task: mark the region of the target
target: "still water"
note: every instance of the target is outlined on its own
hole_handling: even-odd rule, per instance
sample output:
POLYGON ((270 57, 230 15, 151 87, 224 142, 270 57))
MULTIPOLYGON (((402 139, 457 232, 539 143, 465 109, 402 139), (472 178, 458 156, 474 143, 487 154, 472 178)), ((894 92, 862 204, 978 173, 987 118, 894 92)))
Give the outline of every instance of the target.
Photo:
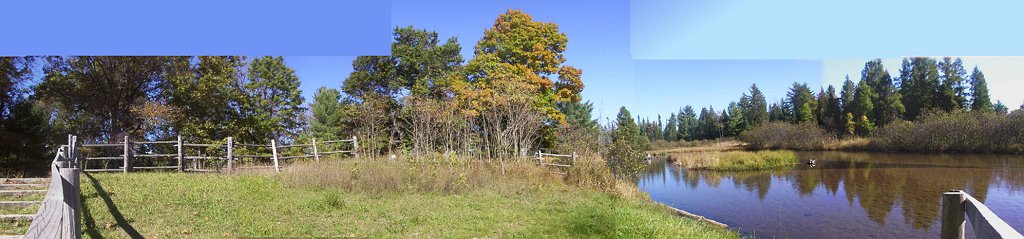
MULTIPOLYGON (((650 194, 653 200, 725 223, 732 229, 761 238, 938 238, 940 230, 941 193, 953 189, 962 189, 986 205, 1017 231, 1024 232, 1024 156, 1002 155, 945 155, 825 152, 798 152, 801 161, 816 159, 817 166, 800 165, 790 170, 747 172, 725 172, 689 171, 662 160, 655 160, 639 178, 639 187, 650 194)), ((968 224, 968 238, 974 237, 968 224)))

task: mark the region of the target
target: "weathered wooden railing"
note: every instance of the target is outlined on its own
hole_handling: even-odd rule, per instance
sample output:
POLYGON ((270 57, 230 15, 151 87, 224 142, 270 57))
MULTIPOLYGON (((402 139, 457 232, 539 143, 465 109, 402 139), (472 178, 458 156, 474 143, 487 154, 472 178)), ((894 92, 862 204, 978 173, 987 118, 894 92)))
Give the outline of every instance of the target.
POLYGON ((46 195, 24 238, 81 238, 80 217, 81 202, 80 197, 80 171, 78 167, 78 152, 77 137, 69 135, 69 144, 60 147, 56 156, 51 165, 51 181, 46 195))
POLYGON ((949 192, 943 193, 942 206, 941 238, 946 239, 960 239, 964 238, 966 219, 970 220, 971 226, 977 238, 983 239, 996 238, 1024 238, 1020 233, 1015 230, 997 216, 983 204, 968 194, 960 190, 954 190, 949 192))
POLYGON ((269 144, 255 144, 235 142, 233 137, 227 137, 226 143, 220 144, 188 143, 179 136, 176 141, 150 141, 132 142, 129 137, 125 137, 123 141, 114 143, 85 144, 81 147, 90 148, 120 148, 122 153, 116 156, 102 156, 96 155, 82 158, 87 161, 117 160, 122 162, 120 168, 87 168, 83 166, 83 171, 91 172, 116 171, 128 172, 135 169, 176 169, 180 171, 195 171, 202 172, 219 171, 219 169, 212 170, 203 168, 201 160, 223 160, 220 165, 225 166, 229 172, 238 169, 272 168, 276 171, 280 171, 280 161, 299 158, 315 158, 318 162, 323 155, 347 153, 359 158, 358 140, 354 135, 351 139, 339 140, 318 141, 314 138, 310 144, 303 144, 281 145, 275 140, 271 139, 269 144), (138 158, 155 158, 176 159, 176 165, 166 166, 133 166, 132 162, 138 158), (254 166, 240 167, 235 165, 237 160, 247 158, 255 160, 268 159, 272 162, 274 166, 254 166), (148 146, 154 148, 160 145, 173 145, 177 152, 165 152, 161 153, 151 150, 147 153, 137 153, 138 146, 148 146), (197 152, 202 149, 214 149, 223 150, 223 152, 215 152, 223 156, 214 156, 202 154, 196 155, 189 155, 190 150, 197 152), (333 149, 342 148, 336 144, 351 143, 352 147, 348 150, 336 150, 321 152, 321 148, 326 145, 334 145, 333 149), (285 155, 279 150, 300 147, 302 153, 298 155, 285 155), (237 149, 245 149, 249 152, 257 152, 261 150, 270 150, 270 155, 255 153, 237 155, 237 149), (192 167, 186 166, 189 161, 194 162, 192 167))
MULTIPOLYGON (((540 166, 546 166, 557 167, 567 169, 571 167, 575 164, 578 155, 574 152, 571 154, 559 154, 545 153, 541 151, 537 151, 535 156, 540 166), (557 162, 559 158, 565 159, 569 159, 569 162, 557 162), (546 157, 554 158, 554 160, 545 161, 546 157)), ((564 172, 557 172, 553 171, 550 173, 563 174, 567 174, 564 172)), ((560 161, 565 161, 564 159, 560 161)))

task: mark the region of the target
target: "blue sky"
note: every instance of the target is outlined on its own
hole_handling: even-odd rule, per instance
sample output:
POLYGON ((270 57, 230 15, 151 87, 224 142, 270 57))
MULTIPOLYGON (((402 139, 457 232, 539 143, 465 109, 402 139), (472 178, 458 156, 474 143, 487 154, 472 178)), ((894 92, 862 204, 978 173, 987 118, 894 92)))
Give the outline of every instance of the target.
MULTIPOLYGON (((749 1, 422 1, 396 0, 391 3, 392 25, 417 27, 437 31, 442 38, 456 36, 463 47, 464 58, 471 59, 473 46, 499 14, 510 8, 523 10, 537 21, 555 22, 569 38, 565 63, 582 69, 586 86, 582 97, 595 103, 595 117, 613 117, 620 106, 625 106, 635 114, 652 118, 674 112, 684 105, 712 106, 718 111, 756 82, 770 102, 782 98, 792 82, 806 82, 813 90, 828 84, 839 84, 847 74, 856 81, 864 62, 874 57, 881 57, 892 75, 898 75, 900 55, 1024 55, 1020 47, 1005 47, 1007 39, 1020 39, 993 31, 999 24, 990 24, 978 31, 1000 39, 970 38, 967 31, 958 31, 945 39, 906 40, 891 36, 899 30, 892 19, 859 13, 901 14, 923 21, 925 26, 919 31, 932 31, 942 17, 924 17, 907 3, 885 4, 876 1, 859 4, 826 5, 796 1, 782 1, 777 4, 749 1), (877 34, 871 38, 863 34, 873 28, 877 34), (845 10, 857 10, 856 15, 845 10), (1004 51, 995 51, 1000 45, 1004 51)), ((986 73, 994 100, 1002 100, 1013 110, 1024 102, 1024 57, 964 57, 965 66, 972 69, 976 64, 986 73)), ((319 86, 338 87, 351 70, 351 57, 286 57, 287 63, 296 70, 303 82, 303 92, 308 100, 319 86)), ((1019 15, 989 16, 978 11, 994 6, 990 3, 968 6, 950 3, 925 8, 944 14, 957 7, 972 11, 957 12, 960 19, 976 19, 947 24, 960 29, 974 24, 1019 22, 1019 15)), ((994 13, 1003 14, 1007 10, 997 9, 994 13)))

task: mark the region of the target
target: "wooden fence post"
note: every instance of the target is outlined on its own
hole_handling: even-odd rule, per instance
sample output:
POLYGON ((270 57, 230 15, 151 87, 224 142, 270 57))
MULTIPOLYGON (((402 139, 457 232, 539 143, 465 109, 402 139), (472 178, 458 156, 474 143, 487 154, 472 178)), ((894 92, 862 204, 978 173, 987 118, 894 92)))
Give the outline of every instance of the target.
POLYGON ((80 173, 79 169, 70 167, 73 163, 69 162, 65 164, 69 167, 62 167, 58 170, 62 179, 62 183, 67 183, 69 187, 63 187, 63 195, 64 217, 69 220, 61 226, 66 227, 65 235, 69 234, 73 238, 80 238, 81 233, 80 220, 80 189, 79 185, 80 173))
POLYGON ((125 136, 123 144, 124 144, 123 161, 123 173, 127 173, 129 172, 131 168, 129 160, 130 160, 132 152, 132 145, 129 141, 129 136, 125 136))
POLYGON ((183 141, 181 135, 177 136, 177 150, 178 170, 179 172, 183 172, 185 167, 184 164, 183 145, 183 141))
POLYGON ((318 152, 317 142, 315 136, 312 140, 313 154, 315 158, 315 159, 318 163, 320 160, 320 158, 318 152))
POLYGON ((575 151, 572 154, 572 163, 574 166, 577 159, 577 155, 575 151))
POLYGON ((356 136, 354 136, 352 137, 353 145, 353 152, 356 158, 358 159, 359 157, 358 145, 358 141, 356 136))
POLYGON ((942 201, 941 230, 940 238, 945 239, 964 239, 965 221, 965 211, 964 202, 966 199, 965 192, 958 190, 955 190, 943 193, 942 201))
POLYGON ((276 172, 280 172, 280 168, 277 151, 276 141, 273 139, 271 139, 271 143, 272 155, 273 160, 275 169, 276 172))
POLYGON ((233 173, 233 137, 227 137, 227 155, 226 155, 228 171, 233 173))

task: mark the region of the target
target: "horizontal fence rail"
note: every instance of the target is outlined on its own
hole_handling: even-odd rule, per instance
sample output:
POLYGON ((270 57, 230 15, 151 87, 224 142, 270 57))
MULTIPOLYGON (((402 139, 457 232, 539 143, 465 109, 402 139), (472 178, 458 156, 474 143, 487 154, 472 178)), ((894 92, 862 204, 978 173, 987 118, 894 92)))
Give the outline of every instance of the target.
MULTIPOLYGON (((574 151, 572 154, 561 154, 545 153, 541 151, 537 151, 535 154, 536 160, 537 158, 539 166, 545 166, 556 167, 566 169, 571 168, 575 163, 578 157, 574 151), (569 161, 565 163, 565 159, 569 159, 569 161), (545 160, 549 158, 552 160, 545 160)), ((550 171, 552 173, 565 175, 568 174, 564 171, 550 171)))
POLYGON ((983 239, 998 238, 1011 238, 1024 239, 1022 235, 1011 227, 996 215, 982 203, 961 190, 954 190, 949 192, 943 193, 942 205, 941 228, 941 238, 946 239, 960 239, 964 238, 966 219, 970 220, 971 226, 977 238, 983 239))
POLYGON ((306 158, 312 158, 319 162, 321 156, 335 154, 350 154, 358 159, 358 138, 354 136, 348 139, 319 141, 313 138, 311 143, 300 143, 285 145, 280 144, 277 140, 271 139, 270 144, 244 143, 235 142, 233 137, 228 137, 225 143, 191 143, 178 136, 176 141, 131 141, 129 137, 124 137, 123 141, 116 143, 104 143, 84 144, 80 147, 88 148, 96 153, 106 152, 108 155, 91 155, 81 158, 86 161, 99 161, 108 165, 115 160, 120 161, 120 165, 113 169, 108 166, 97 168, 82 167, 82 171, 93 172, 114 172, 118 171, 127 172, 138 169, 158 169, 162 170, 173 169, 180 171, 211 172, 221 171, 221 165, 229 171, 237 169, 264 168, 271 168, 280 173, 282 160, 306 158), (149 159, 172 160, 173 166, 143 165, 139 166, 132 165, 142 163, 138 160, 151 160, 149 159), (260 161, 272 164, 274 166, 256 166, 236 167, 238 159, 250 159, 246 162, 255 162, 260 161), (214 169, 202 168, 212 162, 214 169), (120 149, 116 155, 109 155, 110 151, 120 149), (319 150, 325 146, 331 150, 324 152, 319 150), (238 149, 243 149, 243 154, 236 154, 238 149), (149 152, 139 152, 141 147, 149 152), (296 155, 285 155, 296 153, 301 152, 296 155))

